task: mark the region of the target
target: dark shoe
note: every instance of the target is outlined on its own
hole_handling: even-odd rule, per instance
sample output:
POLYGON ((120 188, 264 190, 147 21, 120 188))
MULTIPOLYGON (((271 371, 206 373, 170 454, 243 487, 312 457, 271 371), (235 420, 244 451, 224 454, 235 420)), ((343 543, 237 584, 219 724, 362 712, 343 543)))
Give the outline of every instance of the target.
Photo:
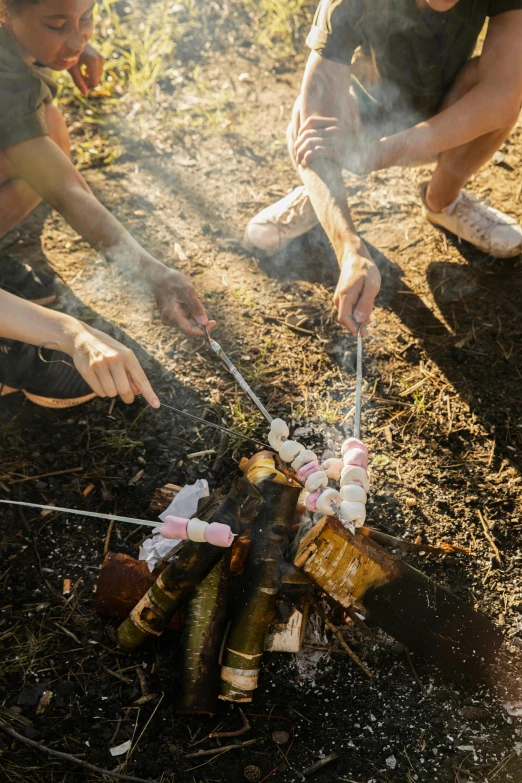
POLYGON ((58 409, 76 406, 88 401, 97 396, 74 367, 71 358, 65 353, 55 350, 37 347, 21 342, 3 339, 0 343, 0 397, 16 391, 22 391, 27 398, 36 404, 45 407, 58 409))
POLYGON ((57 298, 59 287, 58 281, 49 274, 44 272, 35 272, 29 265, 21 263, 4 253, 0 253, 0 288, 8 292, 40 305, 48 305, 53 303, 57 298))

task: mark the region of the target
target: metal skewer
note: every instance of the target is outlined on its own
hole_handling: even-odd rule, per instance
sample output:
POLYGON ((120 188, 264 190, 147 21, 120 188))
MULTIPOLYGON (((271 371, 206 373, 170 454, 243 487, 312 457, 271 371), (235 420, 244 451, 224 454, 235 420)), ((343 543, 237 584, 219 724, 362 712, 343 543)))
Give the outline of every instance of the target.
POLYGON ((361 330, 361 325, 358 326, 357 341, 357 351, 356 374, 356 396, 355 405, 354 428, 354 438, 360 439, 361 412, 362 402, 362 368, 363 348, 361 330))
POLYGON ((179 414, 191 419, 195 420, 203 424, 214 428, 220 431, 241 439, 253 442, 261 446, 265 449, 271 449, 269 445, 249 436, 247 436, 220 425, 184 411, 176 408, 161 401, 161 407, 167 408, 174 411, 179 414))
POLYGON ((147 520, 132 518, 111 514, 107 514, 76 509, 51 506, 19 501, 5 500, 0 500, 1 504, 15 505, 42 509, 93 517, 113 521, 124 522, 139 525, 143 525, 153 527, 160 527, 161 523, 147 520))

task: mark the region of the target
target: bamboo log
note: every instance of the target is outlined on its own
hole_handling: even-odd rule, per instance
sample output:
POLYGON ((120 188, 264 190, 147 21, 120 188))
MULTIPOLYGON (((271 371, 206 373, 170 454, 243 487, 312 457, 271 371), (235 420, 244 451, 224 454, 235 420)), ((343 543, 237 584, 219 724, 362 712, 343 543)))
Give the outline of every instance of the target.
POLYGON ((503 636, 487 618, 459 600, 446 590, 366 537, 354 536, 333 517, 324 517, 301 541, 293 564, 300 568, 322 589, 345 608, 355 607, 363 614, 369 624, 378 626, 407 647, 438 667, 446 674, 483 679, 487 668, 496 658, 503 641, 503 636))
MULTIPOLYGON (((205 543, 201 544, 186 540, 180 548, 173 559, 119 627, 117 631, 117 639, 121 648, 127 651, 134 651, 148 638, 161 635, 173 614, 184 605, 196 587, 209 573, 217 562, 225 555, 226 549, 205 543)), ((229 524, 233 532, 240 533, 244 525, 250 523, 255 516, 262 501, 261 493, 243 476, 232 488, 224 500, 217 499, 198 511, 198 518, 229 524)))
POLYGON ((224 654, 221 676, 220 699, 238 702, 250 702, 258 681, 259 669, 268 629, 274 615, 275 603, 280 584, 280 563, 283 547, 288 540, 301 488, 276 470, 272 454, 261 452, 250 461, 247 477, 256 483, 264 499, 264 503, 252 525, 252 537, 239 590, 239 596, 234 609, 233 619, 224 654))
POLYGON ((225 623, 228 581, 230 570, 231 553, 229 549, 207 576, 196 588, 186 607, 185 613, 186 621, 183 639, 183 649, 181 691, 178 712, 196 714, 215 714, 219 687, 219 653, 222 642, 225 623))

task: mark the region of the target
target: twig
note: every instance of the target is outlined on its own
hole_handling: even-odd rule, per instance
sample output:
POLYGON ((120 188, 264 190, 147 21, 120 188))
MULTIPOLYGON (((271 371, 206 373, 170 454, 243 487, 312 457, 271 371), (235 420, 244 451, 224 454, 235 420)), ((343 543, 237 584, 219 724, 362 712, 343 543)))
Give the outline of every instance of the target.
POLYGON ((423 551, 438 554, 444 554, 455 553, 470 554, 470 549, 454 544, 450 544, 446 542, 436 545, 411 542, 387 534, 373 528, 363 527, 359 532, 363 535, 371 539, 384 546, 389 546, 407 551, 408 550, 423 551))
POLYGON ((84 470, 84 468, 80 466, 80 467, 73 468, 41 474, 34 476, 29 476, 19 479, 9 480, 9 485, 11 485, 33 480, 40 480, 38 479, 54 476, 61 475, 73 472, 79 472, 84 470))
POLYGON ((243 722, 243 726, 241 728, 234 731, 217 732, 213 732, 209 734, 209 738, 214 738, 235 737, 240 736, 249 731, 251 727, 249 722, 241 707, 237 707, 241 716, 243 722))
POLYGON ((108 527, 106 536, 104 544, 103 554, 104 556, 108 553, 110 545, 110 541, 113 530, 115 524, 115 520, 111 520, 108 527))
POLYGON ((373 674, 349 646, 344 639, 342 635, 333 623, 329 619, 322 608, 316 603, 314 603, 314 608, 328 628, 332 631, 339 643, 352 659, 362 670, 369 678, 373 678, 373 674))
POLYGON ((316 332, 289 323, 283 319, 275 316, 267 315, 263 315, 264 319, 269 321, 273 321, 281 324, 286 326, 290 329, 298 333, 308 335, 316 336, 316 332))
POLYGON ((190 754, 186 754, 185 758, 192 758, 207 755, 213 755, 217 754, 234 749, 249 746, 258 742, 258 739, 250 739, 252 740, 247 740, 240 743, 228 745, 206 750, 201 750, 190 754))
POLYGON ((491 547, 499 563, 502 565, 502 557, 494 540, 490 533, 486 522, 479 508, 477 512, 483 528, 485 536, 491 547))
POLYGON ((303 777, 312 774, 328 764, 338 759, 338 753, 333 753, 325 757, 304 770, 301 773, 303 777))
POLYGON ((108 674, 114 677, 124 683, 128 685, 132 685, 133 684, 132 680, 126 677, 115 671, 110 669, 102 664, 101 663, 101 668, 108 674))
POLYGON ((154 783, 149 779, 145 779, 121 774, 107 770, 91 764, 70 754, 57 751, 25 737, 12 729, 0 720, 0 729, 10 736, 14 739, 46 755, 61 759, 66 762, 78 765, 95 772, 103 776, 108 776, 113 778, 131 783, 154 783))
POLYGON ((416 670, 413 663, 410 652, 407 647, 405 649, 405 653, 414 678, 419 686, 424 695, 427 696, 427 692, 423 684, 420 679, 416 670))

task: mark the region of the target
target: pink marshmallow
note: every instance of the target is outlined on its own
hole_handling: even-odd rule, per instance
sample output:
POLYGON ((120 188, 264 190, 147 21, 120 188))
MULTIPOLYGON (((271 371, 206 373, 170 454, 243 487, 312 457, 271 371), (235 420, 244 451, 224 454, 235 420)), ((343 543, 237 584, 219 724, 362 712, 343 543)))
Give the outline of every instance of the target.
POLYGON ((304 484, 308 476, 317 471, 321 469, 320 468, 317 461, 312 461, 304 465, 297 471, 297 475, 300 481, 304 484))
POLYGON ((353 448, 357 448, 363 450, 367 455, 368 453, 367 448, 363 442, 358 439, 353 437, 348 437, 343 443, 341 447, 341 453, 343 457, 347 451, 353 448))
POLYGON ((306 508, 310 511, 315 512, 317 509, 317 501, 321 493, 318 491, 314 491, 306 496, 305 502, 306 508))
POLYGON ((187 530, 189 519, 170 515, 165 518, 165 521, 159 532, 164 538, 186 540, 188 539, 187 530))
POLYGON ((368 455, 367 451, 360 448, 350 448, 344 455, 343 459, 345 467, 350 465, 357 466, 367 469, 368 465, 368 455))
POLYGON ((234 540, 234 537, 229 526, 225 524, 217 522, 211 522, 205 531, 204 536, 207 542, 216 546, 225 547, 230 547, 234 540))

